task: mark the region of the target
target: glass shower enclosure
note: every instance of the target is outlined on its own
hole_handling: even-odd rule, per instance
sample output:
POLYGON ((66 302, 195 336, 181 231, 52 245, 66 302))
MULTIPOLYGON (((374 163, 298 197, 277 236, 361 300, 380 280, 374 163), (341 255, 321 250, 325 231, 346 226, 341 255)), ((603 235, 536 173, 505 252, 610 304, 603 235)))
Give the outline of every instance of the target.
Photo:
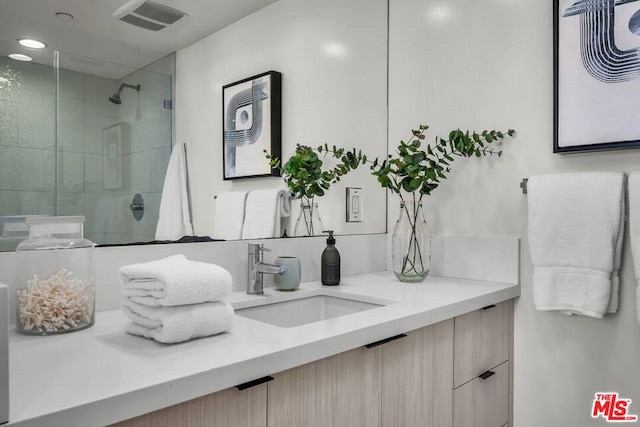
MULTIPOLYGON (((175 73, 175 57, 171 55, 141 69, 135 70, 119 65, 45 49, 30 62, 22 62, 0 55, 0 250, 13 250, 25 234, 24 217, 28 215, 85 215, 84 236, 98 244, 120 244, 154 239, 164 179, 173 141, 173 84, 175 73)), ((1 39, 0 43, 16 43, 1 39)))

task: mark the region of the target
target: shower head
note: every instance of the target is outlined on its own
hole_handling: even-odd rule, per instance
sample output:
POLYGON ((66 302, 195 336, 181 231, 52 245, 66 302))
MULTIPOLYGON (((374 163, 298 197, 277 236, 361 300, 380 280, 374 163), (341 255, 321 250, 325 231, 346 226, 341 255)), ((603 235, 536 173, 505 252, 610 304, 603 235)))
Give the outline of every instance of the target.
POLYGON ((114 93, 113 95, 109 97, 109 101, 115 104, 121 104, 122 100, 121 102, 120 94, 118 93, 114 93))
POLYGON ((108 98, 110 102, 111 102, 115 104, 121 104, 122 102, 120 96, 121 91, 125 88, 130 88, 135 89, 138 93, 140 90, 140 84, 136 85, 124 84, 123 82, 119 88, 113 95, 108 98))

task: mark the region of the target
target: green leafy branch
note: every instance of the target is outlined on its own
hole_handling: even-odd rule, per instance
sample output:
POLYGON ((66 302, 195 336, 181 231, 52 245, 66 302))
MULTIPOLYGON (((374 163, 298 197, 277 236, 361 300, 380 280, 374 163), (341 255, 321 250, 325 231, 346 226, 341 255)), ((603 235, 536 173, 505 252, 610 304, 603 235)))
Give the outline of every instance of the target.
POLYGON ((402 191, 412 193, 420 193, 419 200, 424 195, 430 195, 446 177, 451 170, 450 166, 456 157, 465 157, 502 156, 502 151, 488 146, 493 143, 501 140, 506 136, 514 136, 516 131, 509 129, 506 133, 494 130, 485 130, 479 133, 475 131, 463 131, 459 129, 451 131, 447 139, 436 137, 434 145, 422 146, 428 126, 420 125, 418 130, 412 130, 412 136, 407 142, 401 141, 397 148, 395 155, 391 154, 384 160, 375 159, 371 167, 372 175, 376 176, 379 183, 384 187, 399 195, 403 201, 402 191))
POLYGON ((423 147, 423 143, 428 126, 421 124, 417 130, 412 130, 412 137, 406 142, 401 140, 394 154, 390 154, 382 161, 377 158, 371 162, 361 150, 354 149, 348 150, 327 144, 314 148, 298 144, 294 155, 282 166, 280 159, 264 151, 272 167, 281 170, 286 184, 296 197, 304 199, 312 199, 316 196, 323 196, 333 183, 339 182, 342 177, 362 164, 370 163, 371 174, 377 177, 378 182, 384 187, 399 195, 404 202, 402 192, 413 193, 414 201, 417 192, 420 200, 423 195, 430 195, 446 177, 451 170, 450 166, 456 157, 502 156, 502 151, 489 146, 509 136, 514 137, 516 130, 510 129, 506 132, 494 130, 472 131, 452 130, 447 138, 436 137, 433 145, 428 144, 423 147), (322 170, 323 162, 317 154, 330 154, 340 162, 332 168, 322 170))
POLYGON ((363 163, 367 161, 366 155, 354 149, 350 151, 334 146, 330 150, 327 144, 314 149, 308 146, 297 144, 295 152, 282 166, 281 160, 264 151, 271 167, 281 170, 285 183, 295 197, 308 201, 317 196, 322 197, 333 183, 339 182, 342 177, 363 163), (323 160, 317 155, 322 152, 326 155, 329 151, 340 162, 333 167, 323 170, 323 160))

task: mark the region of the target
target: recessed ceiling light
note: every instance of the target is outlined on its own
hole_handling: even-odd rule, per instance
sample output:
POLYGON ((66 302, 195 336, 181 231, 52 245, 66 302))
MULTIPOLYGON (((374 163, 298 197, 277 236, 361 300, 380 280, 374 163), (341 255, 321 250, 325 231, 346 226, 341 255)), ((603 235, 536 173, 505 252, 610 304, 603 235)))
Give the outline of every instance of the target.
POLYGON ((31 57, 23 54, 8 54, 9 58, 20 61, 31 61, 32 59, 31 57))
POLYGON ((74 16, 68 13, 64 12, 58 12, 54 15, 58 18, 64 21, 72 21, 74 18, 74 16))
POLYGON ((33 39, 26 38, 22 38, 17 40, 21 45, 30 48, 37 49, 41 49, 47 46, 46 45, 46 44, 40 41, 33 39))

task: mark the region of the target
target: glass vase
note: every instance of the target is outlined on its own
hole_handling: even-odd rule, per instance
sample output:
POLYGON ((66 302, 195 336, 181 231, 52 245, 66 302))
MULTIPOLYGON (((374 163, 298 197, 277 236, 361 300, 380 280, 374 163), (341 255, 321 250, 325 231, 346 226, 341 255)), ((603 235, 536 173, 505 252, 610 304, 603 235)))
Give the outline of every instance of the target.
POLYGON ((324 228, 320 215, 318 203, 311 201, 301 201, 299 215, 295 225, 294 236, 314 236, 323 234, 324 228))
POLYGON ((409 201, 401 203, 399 216, 392 235, 392 263, 394 274, 401 282, 421 282, 426 278, 430 270, 431 260, 431 242, 429 229, 423 215, 422 203, 409 201))
POLYGON ((45 216, 29 218, 25 221, 29 227, 29 238, 21 242, 16 249, 16 276, 17 294, 16 305, 17 329, 20 333, 34 335, 49 335, 70 332, 88 328, 94 324, 94 306, 95 290, 93 266, 94 243, 83 238, 83 216, 68 216, 50 217, 45 216))

